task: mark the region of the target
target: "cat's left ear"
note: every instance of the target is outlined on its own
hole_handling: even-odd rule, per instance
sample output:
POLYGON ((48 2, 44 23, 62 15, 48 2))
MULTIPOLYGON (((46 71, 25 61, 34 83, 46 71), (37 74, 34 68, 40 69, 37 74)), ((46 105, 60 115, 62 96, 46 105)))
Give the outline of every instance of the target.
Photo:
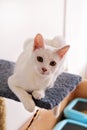
POLYGON ((42 35, 41 34, 37 34, 35 38, 34 39, 34 46, 33 50, 40 49, 40 48, 44 48, 44 40, 42 35))
POLYGON ((63 58, 65 54, 66 54, 70 47, 70 45, 67 45, 61 48, 57 51, 59 57, 62 58, 63 58))

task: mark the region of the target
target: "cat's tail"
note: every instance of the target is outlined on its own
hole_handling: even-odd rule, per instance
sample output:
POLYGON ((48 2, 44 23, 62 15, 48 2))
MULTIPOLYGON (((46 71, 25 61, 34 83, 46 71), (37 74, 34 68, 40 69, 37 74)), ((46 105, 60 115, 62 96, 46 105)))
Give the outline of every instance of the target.
POLYGON ((65 39, 61 36, 55 36, 52 41, 54 47, 59 48, 60 48, 66 45, 66 43, 65 39))
POLYGON ((29 38, 31 39, 27 39, 24 43, 23 50, 24 48, 24 50, 28 48, 28 46, 32 41, 33 43, 33 38, 29 38))

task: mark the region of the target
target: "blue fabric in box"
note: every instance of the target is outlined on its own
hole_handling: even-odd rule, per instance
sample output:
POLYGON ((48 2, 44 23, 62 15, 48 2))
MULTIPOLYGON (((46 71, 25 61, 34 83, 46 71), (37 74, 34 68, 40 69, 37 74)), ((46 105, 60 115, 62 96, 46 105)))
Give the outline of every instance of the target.
POLYGON ((67 105, 68 106, 64 109, 64 113, 65 117, 70 119, 75 120, 79 122, 81 122, 87 124, 87 114, 83 112, 87 110, 87 99, 81 98, 77 98, 75 99, 67 105))
POLYGON ((58 123, 57 123, 53 130, 87 130, 87 124, 82 123, 74 120, 68 119, 66 119, 62 121, 58 123))
MULTIPOLYGON (((46 95, 43 99, 39 100, 34 99, 35 102, 37 106, 41 107, 42 108, 51 109, 60 103, 71 91, 75 89, 78 84, 81 80, 82 78, 78 75, 67 73, 62 73, 62 74, 58 76, 53 88, 51 88, 47 90, 46 91, 46 95)), ((0 96, 12 99, 18 101, 19 101, 19 100, 15 95, 9 88, 7 82, 8 77, 13 73, 13 71, 15 64, 16 63, 4 60, 0 60, 0 96)))

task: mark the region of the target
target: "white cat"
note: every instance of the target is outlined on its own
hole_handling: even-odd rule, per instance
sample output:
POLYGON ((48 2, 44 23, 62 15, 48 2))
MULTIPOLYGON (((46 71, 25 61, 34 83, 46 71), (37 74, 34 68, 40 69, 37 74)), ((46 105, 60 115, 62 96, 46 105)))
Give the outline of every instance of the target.
POLYGON ((56 38, 52 40, 44 40, 42 35, 38 33, 34 39, 35 40, 29 40, 25 43, 23 52, 22 53, 19 57, 15 67, 13 75, 9 77, 8 82, 8 84, 10 88, 16 95, 23 104, 26 109, 31 112, 34 111, 35 107, 35 104, 33 100, 31 95, 27 93, 27 91, 32 92, 33 97, 37 99, 40 99, 44 97, 45 95, 45 90, 50 87, 53 87, 53 85, 58 75, 63 71, 62 68, 62 67, 64 60, 65 55, 68 50, 70 46, 68 45, 61 47, 61 46, 65 44, 60 38, 56 38))

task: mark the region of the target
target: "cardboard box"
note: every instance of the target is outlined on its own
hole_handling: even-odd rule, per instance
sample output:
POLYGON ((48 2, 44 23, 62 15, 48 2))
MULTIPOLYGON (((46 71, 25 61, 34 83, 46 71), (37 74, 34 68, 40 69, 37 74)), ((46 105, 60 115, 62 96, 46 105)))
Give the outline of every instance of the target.
POLYGON ((61 103, 61 107, 60 116, 58 118, 54 118, 56 117, 54 116, 52 110, 48 110, 42 109, 37 110, 34 116, 25 123, 20 129, 21 130, 52 130, 55 125, 58 121, 62 120, 62 114, 64 109, 68 103, 74 99, 79 97, 83 98, 87 98, 87 80, 85 80, 81 82, 73 92, 72 92, 65 98, 64 99, 61 103))

